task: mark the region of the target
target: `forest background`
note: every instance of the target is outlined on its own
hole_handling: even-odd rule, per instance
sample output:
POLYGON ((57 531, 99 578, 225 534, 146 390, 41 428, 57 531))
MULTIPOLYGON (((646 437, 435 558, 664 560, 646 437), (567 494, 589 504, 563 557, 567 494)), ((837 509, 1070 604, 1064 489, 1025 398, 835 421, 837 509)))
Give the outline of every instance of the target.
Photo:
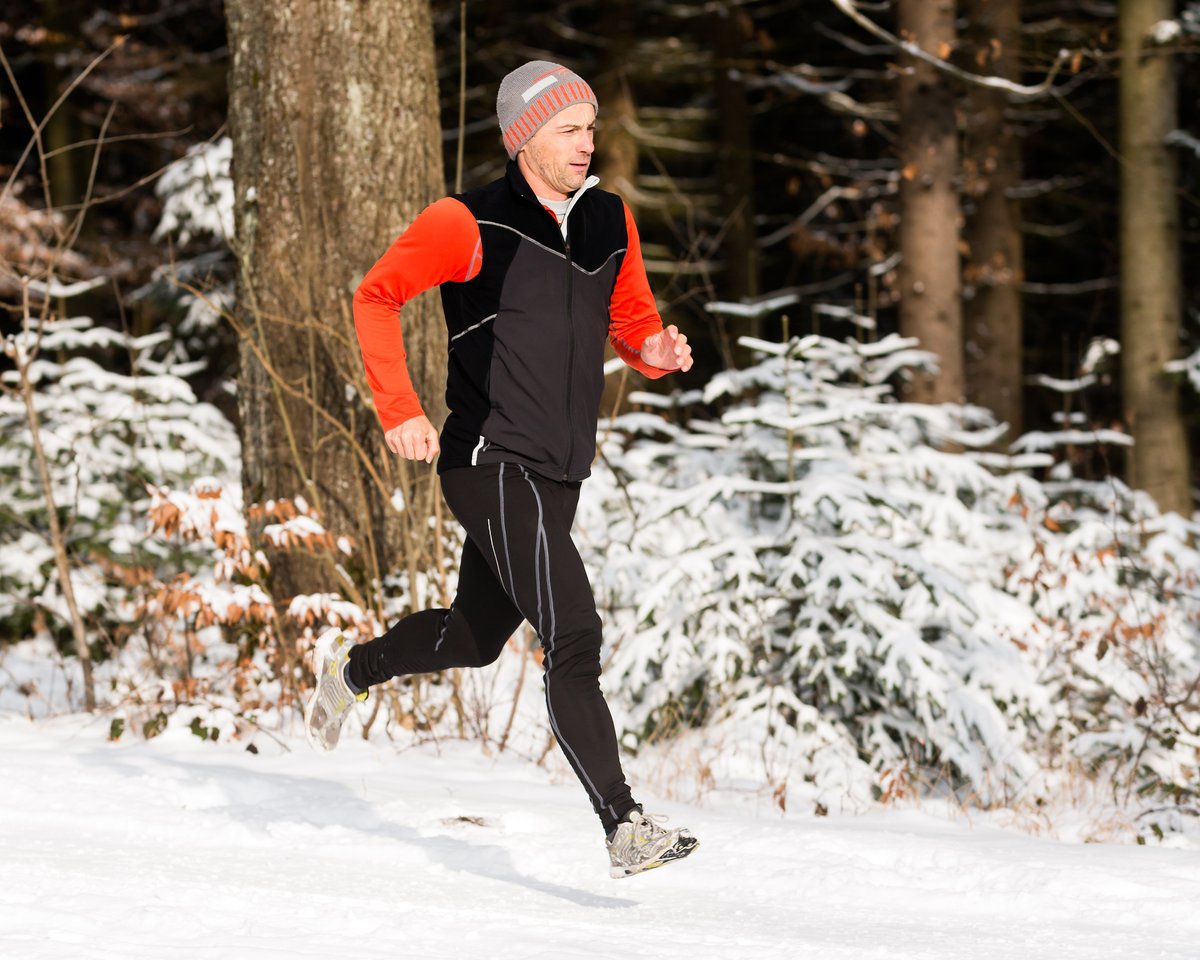
MULTIPOLYGON (((1197 68, 1200 6, 1162 2, 830 2, 594 3, 375 3, 16 3, 0 22, 5 77, 0 104, 0 292, 6 303, 0 635, 4 705, 36 714, 81 707, 110 715, 109 736, 154 735, 174 722, 217 740, 286 729, 311 680, 304 660, 316 634, 331 624, 365 639, 401 613, 452 597, 456 541, 427 470, 397 462, 382 448, 348 314, 355 283, 426 202, 502 172, 493 98, 500 77, 527 58, 563 61, 593 83, 601 104, 595 172, 634 208, 663 317, 688 332, 699 361, 687 384, 609 374, 601 452, 579 530, 609 628, 608 666, 626 749, 697 791, 761 789, 779 809, 826 810, 931 793, 1040 818, 1045 808, 1103 796, 1103 834, 1147 838, 1184 830, 1197 813, 1200 602, 1194 544, 1200 453, 1200 291, 1189 269, 1199 242, 1197 68), (668 583, 685 583, 686 611, 662 600, 668 583)), ((523 686, 539 651, 526 633, 494 674, 405 680, 357 719, 365 736, 470 737, 550 763, 552 740, 523 686)), ((436 405, 445 347, 435 298, 405 308, 404 332, 421 397, 436 405)))

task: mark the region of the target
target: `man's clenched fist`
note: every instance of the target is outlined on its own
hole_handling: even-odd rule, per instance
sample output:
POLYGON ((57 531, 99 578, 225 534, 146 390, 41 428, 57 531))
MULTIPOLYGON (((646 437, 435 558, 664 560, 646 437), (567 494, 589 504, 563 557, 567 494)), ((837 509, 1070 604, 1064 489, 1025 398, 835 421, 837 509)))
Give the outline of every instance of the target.
POLYGON ((662 369, 688 371, 692 365, 692 352, 685 335, 681 334, 674 325, 670 325, 660 332, 647 337, 643 343, 640 351, 642 360, 651 365, 662 369))
POLYGON ((440 451, 438 432, 423 414, 409 419, 385 433, 385 440, 388 446, 394 453, 411 460, 423 460, 430 464, 440 451))

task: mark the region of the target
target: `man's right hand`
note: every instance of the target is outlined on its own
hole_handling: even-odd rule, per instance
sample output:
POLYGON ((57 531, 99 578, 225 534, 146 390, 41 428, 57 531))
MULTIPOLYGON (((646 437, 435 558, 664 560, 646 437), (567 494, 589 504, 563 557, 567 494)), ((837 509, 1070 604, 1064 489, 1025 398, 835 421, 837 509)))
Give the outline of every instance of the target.
POLYGON ((423 460, 430 464, 440 451, 438 432, 424 414, 409 419, 385 433, 385 440, 388 446, 394 453, 411 460, 423 460))

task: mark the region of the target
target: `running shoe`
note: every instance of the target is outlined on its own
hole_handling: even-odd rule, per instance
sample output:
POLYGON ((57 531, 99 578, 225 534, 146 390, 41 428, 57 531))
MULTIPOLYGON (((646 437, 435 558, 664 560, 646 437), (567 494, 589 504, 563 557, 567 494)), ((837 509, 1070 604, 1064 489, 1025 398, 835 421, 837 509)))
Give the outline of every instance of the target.
POLYGON ((627 877, 689 856, 700 842, 685 828, 664 829, 660 824, 667 818, 645 814, 640 807, 635 807, 617 827, 606 842, 610 858, 610 876, 614 878, 627 877))
POLYGON ((349 686, 345 676, 350 643, 340 631, 332 628, 319 638, 314 649, 314 671, 316 678, 316 687, 305 709, 305 731, 310 744, 316 749, 330 751, 336 747, 343 722, 353 704, 367 699, 369 693, 365 690, 355 693, 349 686))

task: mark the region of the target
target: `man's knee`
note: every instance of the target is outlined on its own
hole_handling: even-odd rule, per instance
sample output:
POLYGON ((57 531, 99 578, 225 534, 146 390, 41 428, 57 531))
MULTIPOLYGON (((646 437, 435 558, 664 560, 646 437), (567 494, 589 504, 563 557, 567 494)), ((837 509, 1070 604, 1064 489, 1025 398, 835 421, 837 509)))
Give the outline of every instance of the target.
POLYGON ((463 646, 474 651, 473 662, 465 665, 475 667, 489 666, 498 659, 515 627, 506 622, 499 622, 496 617, 469 617, 461 611, 453 610, 450 629, 456 630, 465 641, 463 646))
POLYGON ((498 659, 506 644, 508 637, 503 638, 493 637, 488 644, 479 644, 477 647, 479 655, 477 666, 483 667, 494 663, 498 659))
POLYGON ((542 639, 546 654, 545 669, 574 677, 600 676, 602 635, 599 618, 595 617, 594 623, 584 623, 577 628, 559 632, 554 637, 542 639))

